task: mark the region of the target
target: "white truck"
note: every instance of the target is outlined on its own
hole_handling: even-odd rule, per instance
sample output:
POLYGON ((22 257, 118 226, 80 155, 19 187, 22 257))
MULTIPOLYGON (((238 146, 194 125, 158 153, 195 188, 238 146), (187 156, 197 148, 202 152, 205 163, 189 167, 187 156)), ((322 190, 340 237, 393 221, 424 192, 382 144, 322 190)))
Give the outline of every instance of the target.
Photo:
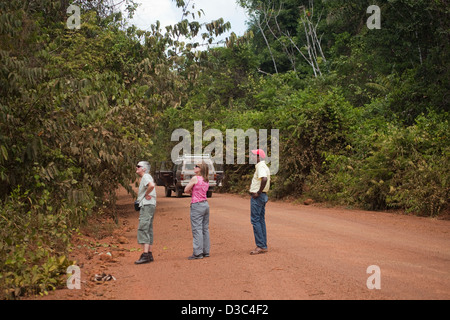
POLYGON ((215 165, 210 155, 208 154, 186 154, 176 159, 175 163, 169 162, 163 162, 161 165, 160 170, 155 172, 155 179, 158 186, 165 186, 165 196, 170 197, 173 190, 178 198, 183 196, 185 186, 189 183, 191 177, 195 175, 194 170, 195 165, 204 162, 209 165, 209 189, 207 193, 207 197, 211 197, 215 188, 222 185, 223 175, 223 170, 219 165, 215 165), (172 165, 170 169, 170 164, 172 165))

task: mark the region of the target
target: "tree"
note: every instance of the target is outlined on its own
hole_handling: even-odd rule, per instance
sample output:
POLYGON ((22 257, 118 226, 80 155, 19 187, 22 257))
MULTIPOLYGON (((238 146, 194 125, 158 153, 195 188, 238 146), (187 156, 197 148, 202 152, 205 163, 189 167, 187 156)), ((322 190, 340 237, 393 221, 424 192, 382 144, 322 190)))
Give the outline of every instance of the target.
MULTIPOLYGON (((240 1, 241 5, 245 7, 251 17, 251 28, 255 34, 256 39, 255 44, 258 51, 268 52, 273 67, 269 69, 276 73, 291 70, 305 70, 301 65, 306 62, 315 77, 322 75, 320 67, 322 63, 326 62, 324 51, 322 49, 320 29, 321 19, 324 16, 323 7, 320 3, 317 7, 313 0, 305 1, 294 0, 276 1, 249 1, 240 1), (265 48, 260 48, 263 41, 265 48)), ((267 72, 260 68, 260 72, 267 73, 267 72)), ((261 67, 268 63, 263 62, 261 67)))

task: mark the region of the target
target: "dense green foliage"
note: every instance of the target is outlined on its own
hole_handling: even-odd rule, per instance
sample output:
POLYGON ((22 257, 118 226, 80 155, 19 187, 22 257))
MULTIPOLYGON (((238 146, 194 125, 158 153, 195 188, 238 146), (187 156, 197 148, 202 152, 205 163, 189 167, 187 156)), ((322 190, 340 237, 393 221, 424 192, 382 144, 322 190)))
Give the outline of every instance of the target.
MULTIPOLYGON (((186 96, 190 77, 195 78, 198 67, 190 61, 196 58, 192 48, 176 42, 177 35, 195 35, 198 31, 198 24, 185 25, 186 19, 163 34, 158 23, 149 32, 143 32, 133 27, 125 28, 121 13, 113 11, 114 1, 72 1, 82 8, 81 29, 70 29, 66 26, 68 1, 51 0, 43 1, 15 1, 0 2, 0 180, 0 271, 0 297, 15 297, 27 292, 43 292, 58 285, 60 280, 50 279, 64 272, 69 262, 67 258, 70 234, 93 213, 107 206, 114 211, 115 193, 120 184, 131 191, 129 184, 135 179, 134 164, 140 159, 151 158, 152 133, 157 113, 180 103, 186 96)), ((206 38, 215 33, 215 27, 224 30, 230 26, 220 21, 210 26, 206 38)), ((134 8, 134 1, 127 1, 131 13, 134 8)))
MULTIPOLYGON (((225 129, 280 129, 280 168, 273 178, 271 197, 311 197, 316 200, 377 210, 396 209, 434 217, 448 210, 450 154, 448 104, 450 88, 449 73, 449 10, 444 0, 378 0, 381 11, 381 29, 367 29, 366 21, 370 15, 365 11, 373 1, 239 0, 251 18, 248 33, 242 37, 230 36, 226 44, 198 51, 201 46, 192 39, 200 34, 207 44, 212 44, 217 36, 231 27, 221 19, 202 26, 195 20, 202 12, 188 1, 176 0, 183 17, 179 24, 165 27, 156 22, 147 32, 126 25, 113 0, 84 1, 51 0, 13 0, 0 3, 0 298, 13 298, 25 293, 44 292, 63 283, 67 266, 71 233, 92 214, 107 207, 114 209, 116 189, 121 185, 127 189, 135 177, 134 166, 137 160, 147 159, 154 163, 169 159, 171 149, 178 142, 171 142, 171 133, 178 127, 193 131, 194 121, 202 121, 203 129, 219 129, 225 137, 225 129), (81 6, 82 22, 80 29, 67 29, 67 6, 72 3, 81 6)), ((238 192, 246 190, 253 170, 252 166, 227 164, 224 190, 238 192)), ((135 10, 137 1, 127 0, 129 14, 135 10)))
POLYGON ((2 20, 0 56, 1 159, 0 164, 1 185, 0 194, 2 201, 0 238, 2 271, 0 283, 8 288, 2 294, 17 296, 24 292, 42 292, 57 285, 57 280, 48 281, 51 272, 55 275, 64 272, 68 262, 66 257, 71 229, 77 227, 95 208, 100 208, 110 200, 114 201, 115 190, 120 183, 127 185, 130 178, 130 165, 137 156, 143 156, 149 151, 139 147, 138 139, 149 143, 149 136, 142 127, 149 112, 142 102, 142 88, 137 85, 127 85, 126 76, 140 60, 135 56, 124 55, 121 48, 135 44, 115 23, 116 15, 102 19, 92 11, 86 13, 82 29, 78 31, 65 28, 66 14, 58 1, 36 2, 11 1, 2 3, 0 9, 2 20), (143 119, 137 116, 138 110, 144 114, 143 119))
MULTIPOLYGON (((178 127, 192 131, 194 120, 203 120, 203 131, 212 128, 220 129, 224 135, 227 128, 280 129, 280 170, 274 178, 271 193, 276 197, 296 196, 313 198, 317 200, 378 210, 397 209, 423 215, 436 216, 448 209, 449 187, 449 133, 448 101, 450 89, 449 69, 449 11, 444 1, 378 1, 381 11, 381 29, 368 29, 366 22, 370 15, 366 12, 371 2, 285 0, 281 1, 240 0, 252 18, 249 28, 252 38, 243 37, 240 43, 231 42, 227 47, 209 50, 207 58, 201 61, 209 67, 208 72, 201 75, 186 104, 176 109, 165 112, 161 120, 165 131, 159 131, 155 144, 167 155, 172 145, 166 146, 172 131, 178 127), (314 62, 309 59, 309 49, 315 40, 316 54, 314 62), (314 32, 318 38, 311 37, 314 32)), ((225 190, 245 192, 252 171, 251 166, 227 165, 225 190)))

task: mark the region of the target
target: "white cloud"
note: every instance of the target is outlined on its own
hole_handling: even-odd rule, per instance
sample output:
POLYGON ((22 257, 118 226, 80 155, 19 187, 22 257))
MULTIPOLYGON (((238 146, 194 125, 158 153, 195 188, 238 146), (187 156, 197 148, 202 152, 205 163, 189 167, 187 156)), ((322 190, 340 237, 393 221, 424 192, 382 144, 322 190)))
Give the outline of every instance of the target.
POLYGON ((139 28, 145 30, 149 30, 151 25, 156 23, 157 19, 160 21, 162 26, 164 26, 176 23, 179 19, 176 15, 175 4, 170 0, 140 0, 136 1, 141 4, 139 6, 133 17, 129 24, 135 24, 139 28))
MULTIPOLYGON (((196 20, 202 23, 223 18, 225 22, 228 21, 231 23, 231 30, 219 38, 222 39, 228 36, 231 32, 235 32, 239 36, 243 35, 247 28, 245 23, 247 19, 244 9, 239 6, 235 0, 190 0, 195 6, 194 10, 189 6, 189 11, 195 13, 196 20), (203 8, 204 16, 203 12, 200 19, 196 12, 203 8)), ((182 12, 181 8, 177 8, 174 0, 137 0, 136 2, 141 4, 136 11, 133 18, 129 24, 135 24, 139 29, 146 30, 150 30, 151 25, 156 23, 159 19, 162 28, 168 25, 172 25, 177 23, 181 20, 182 12)), ((188 18, 192 20, 192 16, 188 18)))
POLYGON ((234 0, 196 0, 195 2, 197 11, 199 9, 203 9, 205 16, 201 21, 208 21, 215 20, 222 17, 225 21, 229 21, 231 24, 231 30, 235 32, 238 35, 243 35, 246 30, 245 22, 247 19, 244 9, 239 6, 234 0))

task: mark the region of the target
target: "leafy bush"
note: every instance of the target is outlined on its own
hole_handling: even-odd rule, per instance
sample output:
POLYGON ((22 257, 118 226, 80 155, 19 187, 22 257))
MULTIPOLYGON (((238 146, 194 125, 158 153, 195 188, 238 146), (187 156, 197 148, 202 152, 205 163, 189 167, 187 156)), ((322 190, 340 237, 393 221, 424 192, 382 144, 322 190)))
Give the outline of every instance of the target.
POLYGON ((312 172, 320 172, 325 152, 337 152, 345 146, 345 140, 347 132, 353 122, 355 112, 352 107, 337 90, 324 92, 315 89, 299 90, 291 95, 285 104, 272 109, 272 115, 277 118, 275 122, 280 131, 280 171, 276 178, 273 192, 278 198, 291 194, 302 195, 305 181, 312 172))
POLYGON ((66 269, 70 262, 68 258, 68 246, 70 242, 71 226, 70 217, 72 210, 64 204, 57 209, 50 205, 50 192, 43 192, 41 197, 37 197, 28 190, 22 190, 19 186, 11 195, 8 200, 1 203, 0 216, 0 299, 6 299, 16 298, 24 294, 45 294, 50 290, 54 289, 63 283, 64 279, 61 275, 65 275, 66 269))
POLYGON ((375 210, 394 208, 429 216, 435 216, 447 208, 450 191, 449 181, 450 177, 449 161, 450 149, 448 137, 449 125, 447 112, 439 115, 431 111, 427 116, 423 115, 417 118, 416 124, 408 127, 397 126, 392 124, 386 124, 382 130, 376 130, 367 125, 371 120, 366 121, 366 126, 362 126, 353 132, 346 152, 338 155, 327 152, 323 166, 323 174, 316 173, 309 177, 310 193, 318 199, 343 204, 361 206, 368 209, 375 210), (353 147, 361 144, 363 140, 369 142, 363 154, 363 149, 353 147))
POLYGON ((71 229, 79 226, 94 209, 109 205, 114 208, 116 190, 120 184, 129 188, 129 180, 134 177, 134 165, 137 159, 149 157, 150 134, 147 129, 151 119, 146 92, 149 88, 142 80, 143 69, 139 55, 141 46, 137 40, 117 28, 118 22, 102 20, 92 11, 83 15, 83 29, 73 31, 65 28, 66 8, 60 12, 61 1, 53 0, 22 7, 20 1, 4 2, 0 5, 0 18, 7 11, 9 19, 0 19, 0 232, 0 298, 15 298, 25 293, 44 292, 57 286, 68 262, 67 256, 71 229))

